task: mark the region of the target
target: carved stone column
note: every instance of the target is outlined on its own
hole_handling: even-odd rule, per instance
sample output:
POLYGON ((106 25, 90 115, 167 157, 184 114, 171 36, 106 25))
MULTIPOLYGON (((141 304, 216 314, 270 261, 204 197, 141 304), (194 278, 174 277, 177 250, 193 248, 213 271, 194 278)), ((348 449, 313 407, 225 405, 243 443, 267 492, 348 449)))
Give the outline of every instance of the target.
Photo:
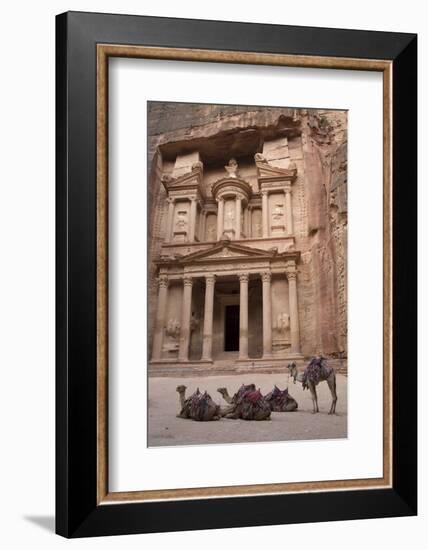
POLYGON ((271 294, 271 273, 269 272, 262 273, 263 297, 263 357, 266 358, 270 357, 272 354, 272 317, 271 294))
POLYGON ((291 189, 286 189, 285 192, 285 196, 286 218, 286 222, 287 232, 290 236, 293 232, 293 220, 292 215, 291 194, 291 189))
POLYGON ((206 211, 202 211, 201 213, 200 220, 200 227, 199 231, 200 235, 199 234, 200 241, 204 242, 206 240, 205 236, 206 228, 206 211))
POLYGON ((190 205, 190 213, 189 234, 189 242, 194 242, 195 240, 196 219, 197 205, 197 200, 194 196, 190 200, 191 204, 190 205))
POLYGON ((165 275, 161 275, 158 280, 158 298, 156 316, 155 330, 152 353, 152 359, 157 360, 161 359, 162 347, 165 322, 167 301, 168 289, 168 277, 165 275))
POLYGON ((239 359, 248 359, 248 286, 249 276, 246 272, 245 274, 239 274, 240 286, 240 326, 239 349, 239 359))
POLYGON ((235 239, 238 240, 241 238, 241 199, 238 195, 235 200, 235 239))
POLYGON ((172 239, 172 227, 173 223, 174 207, 175 202, 173 198, 167 198, 168 208, 167 220, 166 237, 165 241, 170 242, 172 239))
POLYGON ((187 361, 189 355, 190 333, 191 310, 192 302, 192 291, 193 281, 191 277, 184 277, 183 282, 183 295, 182 308, 181 327, 180 334, 179 353, 178 357, 180 361, 187 361))
POLYGON ((246 238, 249 238, 248 223, 249 214, 249 210, 248 205, 244 210, 243 228, 245 235, 246 238))
POLYGON ((206 283, 205 292, 204 322, 203 329, 203 339, 202 360, 212 360, 212 348, 213 326, 214 291, 215 285, 215 275, 207 275, 205 278, 206 283))
POLYGON ((220 199, 217 199, 218 206, 217 219, 217 240, 221 240, 223 234, 224 214, 224 201, 222 198, 218 198, 220 199))
POLYGON ((297 290, 297 271, 294 265, 286 270, 289 288, 289 296, 290 320, 291 352, 300 353, 300 342, 299 319, 298 309, 297 290))
POLYGON ((248 215, 247 232, 247 236, 248 238, 252 238, 252 215, 253 211, 252 207, 248 207, 248 215))
POLYGON ((264 190, 262 193, 262 225, 263 231, 262 235, 264 238, 269 236, 269 222, 268 201, 268 193, 264 190))

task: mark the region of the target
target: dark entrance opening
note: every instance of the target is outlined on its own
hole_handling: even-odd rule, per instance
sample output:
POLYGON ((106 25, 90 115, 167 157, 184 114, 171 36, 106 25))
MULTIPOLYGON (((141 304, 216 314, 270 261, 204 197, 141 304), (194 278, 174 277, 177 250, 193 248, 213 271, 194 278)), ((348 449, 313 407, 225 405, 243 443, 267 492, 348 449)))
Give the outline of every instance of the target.
POLYGON ((239 351, 239 305, 230 305, 225 307, 225 344, 224 351, 239 351))

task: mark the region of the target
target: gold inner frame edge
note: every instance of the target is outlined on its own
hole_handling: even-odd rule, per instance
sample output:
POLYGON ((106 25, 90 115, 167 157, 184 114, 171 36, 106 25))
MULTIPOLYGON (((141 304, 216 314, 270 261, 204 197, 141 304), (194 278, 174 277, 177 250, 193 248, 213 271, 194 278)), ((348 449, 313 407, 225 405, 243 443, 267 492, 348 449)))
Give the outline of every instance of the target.
POLYGON ((385 488, 392 486, 392 260, 392 61, 313 56, 195 49, 121 45, 117 44, 97 44, 97 170, 96 183, 97 205, 97 429, 97 505, 105 505, 114 503, 207 498, 217 498, 305 492, 385 488), (383 477, 377 478, 264 484, 233 486, 118 492, 109 492, 108 485, 108 61, 109 57, 123 57, 170 60, 285 66, 292 67, 376 71, 383 72, 383 302, 383 477))

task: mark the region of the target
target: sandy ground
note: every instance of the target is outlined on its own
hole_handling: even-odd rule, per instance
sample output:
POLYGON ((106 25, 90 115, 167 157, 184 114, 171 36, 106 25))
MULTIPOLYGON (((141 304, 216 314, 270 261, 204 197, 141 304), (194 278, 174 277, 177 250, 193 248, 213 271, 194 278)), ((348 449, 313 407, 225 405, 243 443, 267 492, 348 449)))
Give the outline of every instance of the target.
POLYGON ((202 391, 206 389, 217 403, 223 406, 228 405, 216 391, 218 387, 227 386, 230 396, 243 384, 253 383, 260 388, 263 394, 267 394, 276 383, 282 390, 287 384, 287 378, 282 374, 240 374, 236 375, 187 378, 149 378, 149 413, 148 440, 149 446, 164 446, 227 443, 343 438, 347 436, 347 377, 342 375, 337 375, 337 387, 338 401, 335 415, 328 415, 331 399, 327 384, 323 381, 317 388, 320 413, 312 414, 312 403, 309 391, 304 391, 299 383, 289 385, 290 394, 297 400, 299 406, 298 411, 290 413, 272 413, 271 420, 262 422, 224 419, 208 422, 199 422, 175 417, 179 411, 178 394, 176 390, 177 385, 184 384, 188 387, 186 396, 190 396, 197 387, 202 391))

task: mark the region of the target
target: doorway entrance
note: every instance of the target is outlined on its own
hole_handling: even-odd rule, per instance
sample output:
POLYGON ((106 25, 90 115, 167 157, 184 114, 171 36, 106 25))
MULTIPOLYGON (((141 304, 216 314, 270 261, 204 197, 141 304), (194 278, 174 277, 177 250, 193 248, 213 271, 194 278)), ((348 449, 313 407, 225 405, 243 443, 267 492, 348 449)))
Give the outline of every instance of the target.
POLYGON ((240 305, 226 305, 225 308, 225 312, 224 347, 224 351, 239 351, 239 327, 240 305))

